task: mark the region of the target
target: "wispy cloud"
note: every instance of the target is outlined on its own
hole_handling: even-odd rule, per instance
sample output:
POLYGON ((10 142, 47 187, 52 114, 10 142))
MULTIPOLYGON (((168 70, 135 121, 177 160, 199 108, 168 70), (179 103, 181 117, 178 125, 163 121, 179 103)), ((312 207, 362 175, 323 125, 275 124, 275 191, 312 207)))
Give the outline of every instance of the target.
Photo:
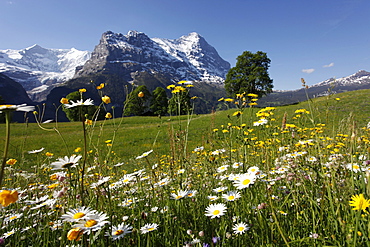
POLYGON ((327 68, 335 66, 334 65, 333 61, 332 63, 328 64, 329 65, 324 65, 323 68, 327 68))
POLYGON ((310 69, 302 69, 302 72, 309 74, 314 72, 316 70, 312 68, 310 69))

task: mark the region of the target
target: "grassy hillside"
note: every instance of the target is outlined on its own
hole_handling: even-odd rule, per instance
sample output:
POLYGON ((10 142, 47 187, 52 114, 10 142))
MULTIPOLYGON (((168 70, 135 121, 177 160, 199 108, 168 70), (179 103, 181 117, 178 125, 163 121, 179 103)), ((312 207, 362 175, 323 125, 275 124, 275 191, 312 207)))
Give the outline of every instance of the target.
MULTIPOLYGON (((245 123, 251 127, 253 121, 257 120, 255 113, 260 108, 247 108, 241 117, 231 116, 237 110, 235 109, 220 111, 210 114, 188 116, 156 117, 129 117, 97 122, 89 130, 88 146, 90 150, 96 151, 102 148, 105 152, 114 151, 113 157, 120 162, 128 161, 146 151, 153 149, 158 156, 169 154, 176 144, 178 148, 186 148, 190 151, 198 146, 209 145, 216 145, 213 139, 212 130, 228 123, 235 125, 245 123), (106 140, 112 140, 112 146, 107 146, 106 140), (187 129, 188 137, 184 136, 187 129)), ((344 133, 350 132, 350 125, 365 126, 370 119, 370 107, 367 100, 370 90, 359 90, 338 94, 334 96, 317 98, 312 100, 293 105, 285 106, 276 108, 274 117, 276 122, 282 122, 285 112, 288 120, 296 117, 296 109, 307 109, 314 118, 311 122, 308 117, 300 117, 310 126, 320 123, 326 124, 327 128, 338 129, 344 133)), ((26 160, 32 161, 31 156, 26 152, 35 149, 45 148, 45 152, 51 152, 56 157, 73 154, 74 150, 82 145, 83 136, 81 123, 71 122, 55 123, 42 124, 43 129, 34 123, 24 124, 12 123, 11 132, 11 139, 10 156, 24 156, 26 160)), ((0 127, 0 145, 3 145, 5 132, 4 124, 0 127)), ((24 164, 28 166, 33 164, 24 164)))

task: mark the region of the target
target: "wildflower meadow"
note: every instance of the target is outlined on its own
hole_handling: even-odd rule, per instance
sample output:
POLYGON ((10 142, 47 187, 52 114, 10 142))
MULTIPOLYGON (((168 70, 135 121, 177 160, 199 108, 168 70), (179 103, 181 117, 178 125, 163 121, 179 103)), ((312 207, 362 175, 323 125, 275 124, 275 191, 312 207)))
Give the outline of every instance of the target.
MULTIPOLYGON (((38 110, 32 106, 20 105, 0 105, 0 111, 5 115, 6 123, 1 125, 4 135, 0 137, 1 143, 4 147, 0 178, 0 209, 2 216, 0 220, 0 246, 210 246, 367 246, 370 238, 369 210, 370 204, 370 153, 369 126, 356 124, 356 117, 344 122, 335 118, 335 104, 340 98, 329 98, 319 105, 327 108, 318 110, 315 102, 308 100, 303 109, 300 105, 292 106, 293 111, 288 113, 282 108, 269 107, 259 108, 257 95, 246 93, 219 100, 229 107, 221 125, 216 119, 218 114, 211 114, 206 124, 209 131, 197 134, 198 143, 194 143, 192 132, 202 127, 193 125, 195 117, 190 110, 185 116, 171 116, 172 121, 165 123, 166 138, 162 140, 154 134, 150 139, 145 133, 145 126, 138 131, 148 143, 146 151, 132 143, 129 156, 124 157, 114 150, 130 148, 122 145, 120 129, 129 118, 114 118, 114 113, 109 111, 104 120, 87 119, 83 114, 79 123, 66 123, 74 127, 68 130, 61 128, 62 124, 58 122, 43 124, 38 110), (27 144, 28 150, 14 148, 12 133, 20 129, 25 140, 32 137, 31 128, 38 128, 46 133, 54 132, 60 141, 51 143, 41 134, 35 137, 41 140, 27 144), (15 111, 28 112, 38 123, 10 124, 10 114, 15 111), (167 154, 156 148, 159 144, 167 147, 167 154), (75 138, 74 142, 68 142, 68 136, 75 138)), ((111 102, 108 95, 102 94, 102 102, 95 102, 91 99, 72 101, 62 98, 60 107, 80 109, 90 105, 108 106, 111 102)), ((173 94, 181 94, 184 84, 169 87, 173 94)), ((152 116, 153 121, 165 121, 152 116)))

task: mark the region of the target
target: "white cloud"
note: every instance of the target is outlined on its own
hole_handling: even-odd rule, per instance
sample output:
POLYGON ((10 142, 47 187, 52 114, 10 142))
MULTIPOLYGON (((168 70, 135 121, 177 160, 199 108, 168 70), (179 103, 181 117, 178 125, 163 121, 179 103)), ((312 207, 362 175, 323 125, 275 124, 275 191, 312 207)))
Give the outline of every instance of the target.
POLYGON ((332 63, 328 64, 329 65, 325 65, 322 67, 326 68, 335 66, 334 65, 333 61, 332 63))
POLYGON ((302 69, 302 72, 309 74, 314 72, 316 70, 314 69, 302 69))

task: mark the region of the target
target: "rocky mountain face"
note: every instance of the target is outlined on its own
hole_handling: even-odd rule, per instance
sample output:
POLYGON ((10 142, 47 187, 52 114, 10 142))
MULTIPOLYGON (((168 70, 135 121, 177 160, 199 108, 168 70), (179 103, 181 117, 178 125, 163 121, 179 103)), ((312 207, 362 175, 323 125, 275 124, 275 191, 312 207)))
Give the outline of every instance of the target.
POLYGON ((80 51, 73 48, 71 49, 47 49, 37 45, 35 45, 28 48, 20 50, 0 50, 0 72, 20 83, 27 92, 33 101, 41 101, 45 99, 47 95, 53 87, 72 78, 75 73, 76 67, 83 65, 90 56, 91 53, 87 51, 80 51))
POLYGON ((125 35, 108 31, 103 34, 99 43, 95 48, 90 58, 84 65, 75 75, 74 78, 98 73, 119 75, 125 80, 132 83, 140 73, 145 72, 152 74, 159 74, 175 82, 182 80, 205 82, 211 84, 223 85, 226 74, 230 68, 230 64, 221 58, 213 47, 207 43, 205 39, 195 32, 175 40, 155 38, 149 38, 146 34, 135 31, 130 31, 125 35))

